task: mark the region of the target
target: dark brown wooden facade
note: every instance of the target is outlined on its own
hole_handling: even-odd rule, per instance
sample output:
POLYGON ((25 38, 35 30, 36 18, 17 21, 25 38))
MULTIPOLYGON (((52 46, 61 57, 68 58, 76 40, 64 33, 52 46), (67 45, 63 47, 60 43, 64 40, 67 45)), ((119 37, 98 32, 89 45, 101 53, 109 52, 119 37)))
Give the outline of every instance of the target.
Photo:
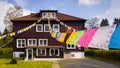
MULTIPOLYGON (((82 47, 79 48, 78 46, 76 49, 67 49, 66 46, 65 42, 63 43, 56 41, 56 39, 52 38, 49 32, 36 32, 36 27, 33 27, 33 28, 19 35, 14 36, 14 44, 13 42, 14 48, 14 52, 25 52, 25 56, 26 54, 26 49, 32 48, 33 50, 33 56, 36 58, 62 58, 64 57, 64 53, 73 52, 71 51, 76 52, 84 52, 84 48, 82 47), (16 40, 18 39, 37 39, 37 44, 36 46, 32 46, 30 47, 27 45, 28 41, 26 41, 26 45, 25 48, 17 48, 17 44, 16 40), (50 56, 49 53, 49 49, 51 48, 58 48, 60 52, 60 55, 58 56, 50 56), (38 48, 46 48, 46 54, 47 52, 46 56, 37 56, 36 53, 36 49, 38 48), (42 47, 44 46, 38 46, 38 39, 44 39, 44 38, 48 39, 48 46, 42 47)), ((15 32, 28 26, 32 24, 37 21, 37 20, 41 18, 39 15, 41 13, 35 13, 37 14, 33 14, 19 18, 12 20, 13 24, 13 31, 15 31, 15 32)), ((75 17, 60 13, 57 13, 57 17, 66 24, 70 26, 76 27, 79 30, 84 30, 84 24, 86 20, 84 19, 79 18, 75 17)), ((64 28, 66 27, 60 25, 60 32, 66 32, 67 28, 64 28)), ((48 24, 48 21, 47 20, 43 20, 40 22, 36 24, 48 24)), ((52 27, 53 24, 58 24, 60 23, 54 20, 51 20, 50 22, 52 27)), ((68 34, 67 36, 69 36, 68 34)))

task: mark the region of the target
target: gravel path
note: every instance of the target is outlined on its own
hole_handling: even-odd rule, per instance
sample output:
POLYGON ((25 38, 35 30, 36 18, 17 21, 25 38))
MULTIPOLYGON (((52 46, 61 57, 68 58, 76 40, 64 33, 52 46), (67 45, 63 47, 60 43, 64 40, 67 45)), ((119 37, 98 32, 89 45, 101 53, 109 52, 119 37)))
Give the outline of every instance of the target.
POLYGON ((58 62, 55 60, 53 60, 52 63, 52 68, 60 68, 58 62))
POLYGON ((120 65, 111 63, 98 60, 92 59, 79 60, 75 59, 77 60, 64 60, 60 61, 60 63, 62 67, 63 68, 120 68, 120 65))

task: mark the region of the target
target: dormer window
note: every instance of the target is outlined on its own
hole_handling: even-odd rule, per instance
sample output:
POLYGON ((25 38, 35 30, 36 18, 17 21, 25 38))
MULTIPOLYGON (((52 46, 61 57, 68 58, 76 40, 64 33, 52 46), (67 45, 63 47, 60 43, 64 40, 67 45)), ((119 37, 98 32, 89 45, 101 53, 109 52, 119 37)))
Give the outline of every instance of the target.
POLYGON ((56 18, 57 16, 57 10, 40 10, 40 16, 43 18, 56 18))
POLYGON ((56 16, 56 12, 42 12, 42 18, 55 18, 56 16))

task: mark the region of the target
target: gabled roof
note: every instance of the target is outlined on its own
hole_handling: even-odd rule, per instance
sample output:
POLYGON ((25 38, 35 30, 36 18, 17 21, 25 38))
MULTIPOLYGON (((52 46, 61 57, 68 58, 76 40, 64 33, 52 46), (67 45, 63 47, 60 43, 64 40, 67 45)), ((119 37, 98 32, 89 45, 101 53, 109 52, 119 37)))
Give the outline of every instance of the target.
MULTIPOLYGON (((29 15, 25 16, 11 20, 12 21, 36 21, 40 19, 40 18, 39 14, 41 13, 32 13, 29 15)), ((86 20, 81 18, 80 18, 69 15, 61 13, 57 13, 57 18, 60 20, 66 20, 64 21, 69 20, 71 21, 72 20, 86 20)))

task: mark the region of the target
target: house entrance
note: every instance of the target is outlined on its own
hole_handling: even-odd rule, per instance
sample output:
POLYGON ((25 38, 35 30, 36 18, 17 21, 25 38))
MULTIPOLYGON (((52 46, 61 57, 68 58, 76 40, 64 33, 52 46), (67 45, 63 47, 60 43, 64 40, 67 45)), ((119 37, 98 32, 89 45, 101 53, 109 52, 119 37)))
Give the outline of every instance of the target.
POLYGON ((31 60, 33 56, 33 54, 31 53, 33 53, 32 50, 33 49, 28 49, 28 60, 31 60))

